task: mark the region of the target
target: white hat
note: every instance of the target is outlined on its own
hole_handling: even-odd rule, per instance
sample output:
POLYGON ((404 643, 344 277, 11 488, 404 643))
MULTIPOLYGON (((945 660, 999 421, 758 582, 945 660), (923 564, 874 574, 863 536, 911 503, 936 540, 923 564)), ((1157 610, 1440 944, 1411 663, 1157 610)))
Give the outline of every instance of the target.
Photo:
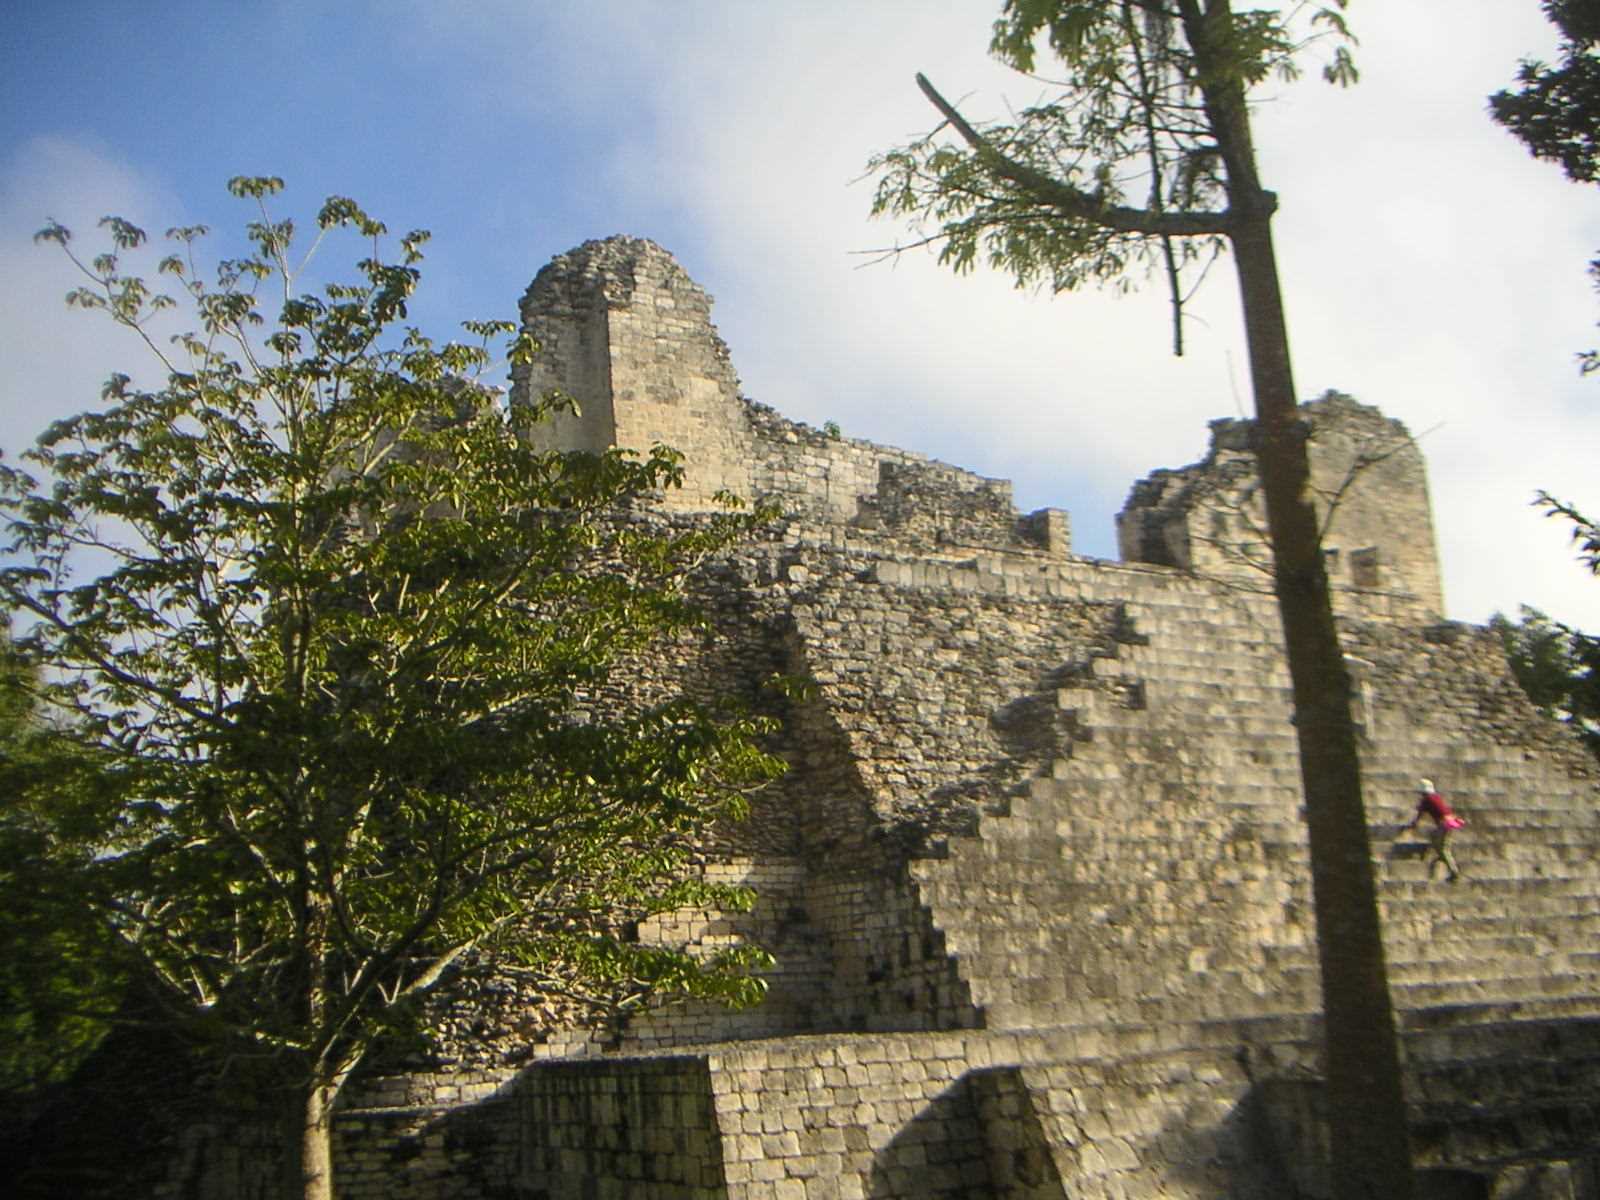
POLYGON ((1422 791, 1431 793, 1435 790, 1433 781, 1423 777, 1420 781, 1420 786, 1422 791))

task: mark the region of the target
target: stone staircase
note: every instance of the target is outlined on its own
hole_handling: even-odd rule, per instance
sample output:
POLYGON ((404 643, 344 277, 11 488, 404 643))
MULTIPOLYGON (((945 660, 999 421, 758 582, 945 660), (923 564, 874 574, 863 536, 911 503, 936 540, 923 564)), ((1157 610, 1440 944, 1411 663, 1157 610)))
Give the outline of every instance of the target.
MULTIPOLYGON (((1298 756, 1275 612, 1259 598, 1174 580, 1150 587, 1127 613, 1115 655, 1096 659, 1057 695, 1071 753, 1012 799, 1008 813, 983 818, 975 838, 952 839, 944 856, 911 865, 920 895, 991 1029, 1081 1024, 1137 1013, 1148 1021, 1315 1012, 1320 1006, 1306 836, 1301 813, 1298 756)), ((1530 1014, 1600 1012, 1600 836, 1590 790, 1556 765, 1489 742, 1441 762, 1425 721, 1428 697, 1386 693, 1381 679, 1360 702, 1367 797, 1393 993, 1403 1020, 1428 1009, 1513 1004, 1530 1014), (1395 843, 1420 775, 1435 776, 1471 822, 1455 845, 1466 878, 1454 886, 1428 880, 1422 832, 1395 843)))

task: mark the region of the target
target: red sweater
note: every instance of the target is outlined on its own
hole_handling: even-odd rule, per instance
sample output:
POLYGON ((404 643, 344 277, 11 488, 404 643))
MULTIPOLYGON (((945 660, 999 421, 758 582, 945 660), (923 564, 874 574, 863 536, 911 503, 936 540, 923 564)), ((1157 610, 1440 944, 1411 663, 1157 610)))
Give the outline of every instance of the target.
POLYGON ((1421 795, 1417 810, 1419 820, 1422 815, 1431 816, 1437 824, 1453 829, 1462 826, 1465 822, 1456 816, 1449 804, 1437 792, 1426 792, 1421 795))

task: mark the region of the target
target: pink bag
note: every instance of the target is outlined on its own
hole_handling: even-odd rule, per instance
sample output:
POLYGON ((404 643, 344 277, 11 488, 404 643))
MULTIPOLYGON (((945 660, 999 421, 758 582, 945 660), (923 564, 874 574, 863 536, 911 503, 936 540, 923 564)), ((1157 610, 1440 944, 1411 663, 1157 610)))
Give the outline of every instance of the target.
POLYGON ((1453 813, 1444 816, 1442 823, 1445 829, 1454 830, 1464 827, 1466 823, 1464 819, 1453 813))

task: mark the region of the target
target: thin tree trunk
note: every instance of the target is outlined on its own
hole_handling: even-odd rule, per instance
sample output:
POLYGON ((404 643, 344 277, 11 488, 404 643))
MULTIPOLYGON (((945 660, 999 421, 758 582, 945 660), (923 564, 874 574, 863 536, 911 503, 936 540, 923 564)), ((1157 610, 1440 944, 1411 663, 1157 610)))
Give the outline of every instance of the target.
POLYGON ((301 1194, 304 1200, 333 1200, 332 1141, 332 1114, 337 1086, 314 1080, 307 1086, 301 1121, 300 1140, 300 1164, 301 1194))
POLYGON ((1334 1193, 1338 1200, 1405 1200, 1412 1195, 1412 1174, 1395 1024, 1388 984, 1350 701, 1351 687, 1334 621, 1315 508, 1310 496, 1306 430, 1299 417, 1270 228, 1270 198, 1257 190, 1260 211, 1240 221, 1231 237, 1239 276, 1257 416, 1257 455, 1274 556, 1275 581, 1293 690, 1295 718, 1308 825, 1324 1012, 1325 1050, 1334 1193))
MULTIPOLYGON (((329 1072, 329 1047, 322 1045, 304 1059, 303 1102, 299 1134, 299 1170, 302 1200, 333 1200, 332 1141, 332 1111, 344 1074, 329 1072)), ((325 895, 312 884, 314 876, 308 857, 301 871, 302 895, 300 936, 304 979, 302 998, 304 1027, 312 1031, 314 1046, 323 1034, 330 1004, 328 945, 329 905, 325 895)))

